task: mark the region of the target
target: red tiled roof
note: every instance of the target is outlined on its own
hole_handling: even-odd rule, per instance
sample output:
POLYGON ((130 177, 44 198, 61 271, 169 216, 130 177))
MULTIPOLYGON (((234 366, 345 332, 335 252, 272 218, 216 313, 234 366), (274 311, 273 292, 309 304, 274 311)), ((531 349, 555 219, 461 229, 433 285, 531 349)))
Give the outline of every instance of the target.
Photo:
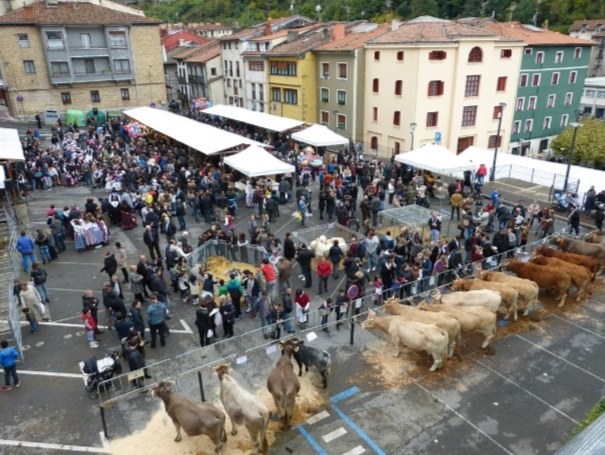
POLYGON ((371 40, 371 43, 383 44, 410 43, 439 42, 458 42, 461 38, 484 37, 492 37, 497 38, 494 34, 482 29, 468 25, 450 21, 439 20, 434 22, 407 22, 399 24, 398 29, 387 32, 371 40))
POLYGON ((58 2, 56 7, 48 7, 44 0, 0 16, 0 25, 116 25, 127 24, 154 25, 161 24, 160 20, 139 15, 122 12, 89 3, 73 2, 58 2))
POLYGON ((318 46, 313 50, 320 51, 338 51, 353 50, 362 47, 367 42, 389 31, 391 27, 390 24, 381 24, 371 30, 359 32, 352 31, 340 39, 335 39, 325 44, 318 46))
POLYGON ((209 41, 208 39, 200 36, 196 33, 188 30, 179 30, 165 36, 161 38, 161 43, 168 52, 180 46, 181 40, 184 42, 191 42, 200 45, 206 45, 209 41))
POLYGON ((298 37, 294 40, 285 42, 264 53, 264 55, 268 57, 277 56, 295 56, 306 52, 325 41, 332 39, 332 32, 331 34, 332 24, 327 24, 317 23, 312 26, 301 29, 289 30, 291 32, 299 32, 298 37))
POLYGON ((213 41, 208 44, 198 49, 193 55, 186 59, 186 63, 204 63, 220 55, 221 50, 220 45, 217 41, 213 41))
POLYGON ((587 31, 592 31, 599 26, 605 26, 605 19, 594 19, 590 20, 578 20, 574 21, 572 25, 570 26, 569 31, 580 31, 584 25, 585 27, 586 25, 587 31))
POLYGON ((482 25, 483 28, 501 36, 522 40, 529 45, 577 45, 590 46, 596 44, 591 41, 574 37, 557 32, 545 29, 536 30, 532 28, 525 26, 518 21, 500 23, 496 22, 482 25))

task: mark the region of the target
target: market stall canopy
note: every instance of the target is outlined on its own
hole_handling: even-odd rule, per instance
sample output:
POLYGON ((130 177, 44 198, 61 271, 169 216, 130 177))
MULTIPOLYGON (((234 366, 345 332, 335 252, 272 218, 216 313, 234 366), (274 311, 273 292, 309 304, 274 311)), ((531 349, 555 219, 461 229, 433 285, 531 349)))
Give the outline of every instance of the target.
POLYGON ((19 137, 18 130, 13 128, 0 128, 0 160, 25 160, 21 141, 19 137))
POLYGON ((242 151, 224 158, 224 163, 235 169, 248 177, 255 177, 282 174, 291 173, 295 173, 295 167, 278 159, 269 152, 262 148, 257 146, 250 146, 242 151))
POLYGON ((467 170, 474 170, 473 165, 466 162, 458 156, 444 147, 436 144, 428 144, 409 152, 401 153, 395 156, 396 161, 410 165, 416 168, 423 169, 440 174, 447 175, 453 175, 461 173, 467 170))
POLYGON ((235 106, 227 105, 216 105, 202 110, 202 113, 227 118, 259 127, 272 131, 281 132, 302 126, 304 122, 288 118, 260 112, 255 111, 235 106))
POLYGON ((160 109, 148 107, 138 107, 124 111, 124 115, 158 132, 207 155, 211 155, 230 150, 242 145, 256 145, 262 148, 266 145, 242 136, 160 109))
POLYGON ((305 129, 292 134, 292 139, 316 147, 326 146, 345 145, 349 145, 349 139, 346 138, 335 133, 325 126, 316 124, 313 125, 305 129))

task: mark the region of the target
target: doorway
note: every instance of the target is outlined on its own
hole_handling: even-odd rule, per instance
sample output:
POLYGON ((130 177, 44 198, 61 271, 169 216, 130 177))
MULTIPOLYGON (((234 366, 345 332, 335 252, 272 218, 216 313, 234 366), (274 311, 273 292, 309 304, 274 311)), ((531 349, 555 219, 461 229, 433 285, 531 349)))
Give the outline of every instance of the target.
POLYGON ((456 153, 459 154, 471 146, 474 145, 474 136, 469 136, 465 137, 460 137, 458 140, 456 153))

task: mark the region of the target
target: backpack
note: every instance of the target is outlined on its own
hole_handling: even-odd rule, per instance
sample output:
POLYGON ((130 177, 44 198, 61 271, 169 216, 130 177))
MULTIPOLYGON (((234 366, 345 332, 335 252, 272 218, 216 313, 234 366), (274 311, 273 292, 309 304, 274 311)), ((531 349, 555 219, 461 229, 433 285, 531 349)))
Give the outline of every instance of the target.
POLYGON ((500 207, 498 210, 498 219, 501 220, 505 221, 510 219, 511 215, 509 209, 504 206, 500 206, 500 207))
POLYGON ((366 245, 365 241, 363 241, 359 243, 357 250, 357 257, 360 258, 364 258, 366 254, 366 245))

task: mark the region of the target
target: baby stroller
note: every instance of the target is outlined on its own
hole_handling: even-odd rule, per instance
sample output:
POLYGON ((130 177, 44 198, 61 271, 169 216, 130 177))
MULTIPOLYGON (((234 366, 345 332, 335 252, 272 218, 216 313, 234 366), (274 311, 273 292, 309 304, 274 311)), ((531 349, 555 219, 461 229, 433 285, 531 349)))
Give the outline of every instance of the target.
POLYGON ((99 388, 103 388, 111 383, 103 384, 103 382, 116 376, 122 373, 122 368, 119 360, 120 352, 119 348, 111 348, 105 357, 99 360, 94 356, 84 361, 79 362, 79 366, 87 390, 90 398, 94 399, 98 398, 99 392, 99 388))
POLYGON ((552 205, 552 208, 557 211, 562 212, 569 210, 569 203, 568 196, 563 195, 561 192, 555 192, 554 194, 554 198, 555 200, 552 205))

